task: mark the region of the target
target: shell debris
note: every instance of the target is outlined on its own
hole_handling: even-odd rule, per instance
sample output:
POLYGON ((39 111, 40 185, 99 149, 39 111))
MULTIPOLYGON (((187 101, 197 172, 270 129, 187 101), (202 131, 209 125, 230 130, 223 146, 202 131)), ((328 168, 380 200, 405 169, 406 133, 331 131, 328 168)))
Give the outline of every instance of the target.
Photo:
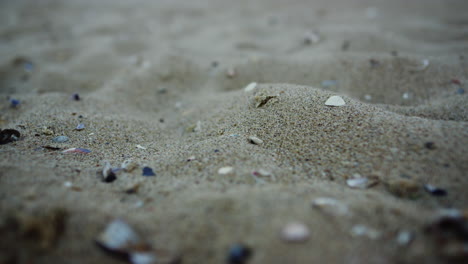
POLYGON ((126 172, 130 172, 137 168, 139 166, 138 163, 133 160, 129 159, 127 159, 121 164, 121 168, 126 172))
POLYGON ((249 84, 244 88, 245 93, 246 92, 250 92, 254 90, 257 86, 257 83, 255 82, 253 82, 249 84))
POLYGON ((234 168, 230 166, 225 166, 227 167, 223 167, 218 170, 218 174, 223 175, 231 174, 234 170, 234 168))
POLYGON ((330 96, 325 103, 326 106, 335 106, 333 107, 344 106, 346 104, 342 97, 338 96, 330 96))
POLYGON ((282 230, 280 235, 283 240, 287 242, 295 243, 299 243, 307 241, 309 239, 310 233, 309 229, 305 224, 298 222, 291 222, 284 226, 282 230))
POLYGON ((263 144, 263 140, 262 140, 259 138, 255 136, 252 136, 248 137, 249 144, 250 143, 255 145, 259 145, 263 144))
POLYGON ((318 197, 312 201, 312 206, 319 209, 328 214, 344 216, 345 215, 349 215, 350 213, 348 206, 336 199, 327 197, 318 197))

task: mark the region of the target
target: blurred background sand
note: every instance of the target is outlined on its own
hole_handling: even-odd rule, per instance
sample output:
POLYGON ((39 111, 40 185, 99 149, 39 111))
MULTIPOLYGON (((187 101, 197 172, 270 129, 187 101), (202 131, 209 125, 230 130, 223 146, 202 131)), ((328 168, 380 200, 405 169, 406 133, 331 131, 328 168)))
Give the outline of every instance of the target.
POLYGON ((99 250, 92 241, 110 220, 120 218, 126 220, 154 246, 182 255, 184 263, 223 263, 230 245, 239 242, 252 247, 253 255, 248 263, 438 263, 449 261, 423 229, 441 208, 467 209, 468 195, 468 139, 466 82, 468 78, 468 4, 465 0, 370 1, 315 1, 222 1, 208 0, 186 1, 4 1, 0 4, 0 127, 17 129, 22 135, 19 141, 0 146, 1 263, 94 263, 120 263, 99 250), (31 240, 8 226, 8 219, 21 216, 34 219, 62 207, 69 214, 65 230, 55 246, 41 247, 44 236, 31 240), (312 199, 323 196, 338 199, 349 206, 351 213, 345 216, 329 215, 311 206, 312 199), (310 238, 302 243, 287 243, 279 237, 281 227, 292 221, 301 222, 310 229, 310 238), (100 177, 104 159, 117 168, 125 159, 134 159, 141 167, 130 173, 118 173, 116 182, 104 183, 100 177), (365 189, 352 189, 345 182, 354 177, 376 178, 378 185, 365 189), (378 238, 351 236, 354 225, 365 225, 382 233, 378 238), (394 238, 402 229, 414 234, 413 243, 402 246, 394 238), (448 191, 445 197, 435 197, 421 189, 428 183, 448 191), (341 95, 347 104, 341 107, 327 107, 324 102, 332 95, 341 95), (63 154, 61 150, 74 147, 90 149, 90 154, 63 154), (156 177, 143 177, 140 172, 143 166, 152 167, 156 177), (67 143, 53 143, 52 138, 63 135, 70 137, 67 143), (256 136, 264 141, 260 146, 249 143, 248 136, 256 136), (242 89, 251 82, 259 83, 253 92, 246 92, 242 89), (140 182, 137 194, 126 194, 125 190, 140 182), (227 166, 233 167, 233 172, 223 176, 217 170, 227 166), (418 190, 407 191, 401 181, 416 185, 418 190), (257 102, 269 96, 276 96, 258 108, 257 102), (9 101, 13 98, 22 101, 18 107, 12 108, 9 101), (251 175, 260 170, 268 171, 271 176, 251 175), (79 123, 87 125, 83 131, 74 130, 79 123), (79 93, 80 101, 70 99, 73 93, 79 93), (61 148, 52 151, 44 146, 61 148))

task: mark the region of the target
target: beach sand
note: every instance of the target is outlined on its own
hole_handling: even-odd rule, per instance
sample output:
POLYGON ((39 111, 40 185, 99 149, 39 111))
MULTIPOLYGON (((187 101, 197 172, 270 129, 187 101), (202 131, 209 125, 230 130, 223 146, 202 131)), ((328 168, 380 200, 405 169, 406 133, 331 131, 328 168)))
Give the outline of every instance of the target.
POLYGON ((247 263, 440 263, 466 261, 468 253, 457 250, 458 242, 439 240, 437 231, 429 228, 443 209, 455 209, 468 215, 468 98, 463 92, 468 88, 468 3, 464 0, 371 1, 367 0, 332 1, 326 0, 200 1, 1 1, 0 9, 0 128, 19 130, 20 140, 0 146, 0 263, 122 263, 97 248, 95 238, 114 219, 123 219, 157 250, 164 250, 188 263, 225 263, 230 246, 240 242, 253 252, 247 263), (103 163, 108 160, 115 169, 128 158, 140 166, 131 172, 117 172, 117 180, 107 183, 102 181, 103 163), (290 223, 304 224, 310 233, 298 241, 287 241, 281 231, 290 223), (372 183, 362 189, 348 187, 347 180, 361 177, 372 183), (318 197, 334 198, 340 206, 312 206, 318 197), (325 102, 332 95, 342 96, 345 106, 326 106, 325 102), (90 153, 62 153, 68 148, 86 148, 90 153), (157 176, 141 176, 144 166, 151 167, 157 176), (433 194, 424 190, 425 183, 443 189, 433 194), (56 143, 51 140, 57 136, 68 136, 69 142, 56 143), (137 184, 140 188, 130 195, 125 191, 137 184), (258 83, 252 91, 243 90, 251 82, 258 83), (248 139, 254 135, 263 144, 255 144, 248 139), (225 174, 217 172, 223 167, 233 167, 225 174), (20 100, 20 104, 12 108, 10 99, 20 100), (403 233, 409 235, 409 241, 397 238, 403 233), (79 123, 85 124, 84 130, 74 130, 79 123), (71 99, 78 92, 80 100, 71 99))

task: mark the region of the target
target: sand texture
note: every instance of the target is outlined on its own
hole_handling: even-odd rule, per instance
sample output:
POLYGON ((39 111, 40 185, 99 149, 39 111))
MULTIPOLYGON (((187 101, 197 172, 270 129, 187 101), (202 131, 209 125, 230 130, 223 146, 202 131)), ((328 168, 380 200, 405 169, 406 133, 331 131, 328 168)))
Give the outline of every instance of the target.
POLYGON ((239 242, 253 251, 246 263, 459 263, 467 260, 466 238, 438 239, 438 231, 428 228, 442 209, 455 209, 468 217, 468 97, 464 92, 468 87, 468 2, 464 0, 397 0, 389 1, 353 0, 171 1, 90 1, 0 1, 0 128, 19 130, 20 139, 0 146, 0 263, 123 263, 97 248, 95 239, 112 219, 123 219, 153 247, 181 257, 184 263, 226 263, 229 246, 239 242), (115 171, 117 179, 109 184, 101 179, 105 160, 117 169, 128 158, 139 164, 135 171, 115 171), (288 223, 300 223, 308 229, 308 237, 290 242, 281 231, 288 223), (312 206, 318 197, 335 198, 343 207, 312 206), (341 96, 346 105, 334 107, 324 104, 333 95, 341 96), (85 148, 91 153, 62 153, 68 148, 85 148), (423 189, 426 183, 442 189, 435 195, 423 189), (402 231, 412 235, 408 244, 397 239, 402 231), (157 176, 142 176, 142 168, 150 166, 157 176), (367 178, 367 184, 350 187, 356 179, 367 178), (58 135, 70 138, 62 144, 53 141, 58 135), (249 91, 243 89, 254 81, 258 84, 249 91), (73 93, 79 93, 80 100, 72 99, 73 93), (80 122, 86 126, 81 130, 75 129, 80 122), (13 108, 11 99, 21 102, 13 108))

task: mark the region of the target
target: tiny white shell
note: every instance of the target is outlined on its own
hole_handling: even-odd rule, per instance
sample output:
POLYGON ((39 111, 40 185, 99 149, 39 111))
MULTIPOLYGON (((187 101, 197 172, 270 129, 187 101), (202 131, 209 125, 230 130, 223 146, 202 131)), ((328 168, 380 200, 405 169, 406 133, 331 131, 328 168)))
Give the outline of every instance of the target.
POLYGON ((253 82, 249 84, 244 88, 245 93, 246 92, 250 92, 254 90, 256 88, 257 84, 256 82, 253 82))
POLYGON ((325 197, 320 197, 313 200, 312 203, 313 206, 320 209, 326 213, 330 214, 341 215, 346 215, 350 214, 349 207, 338 200, 337 200, 333 198, 325 197))
POLYGON ((293 222, 289 223, 282 229, 281 234, 281 238, 287 242, 294 242, 296 243, 300 242, 304 242, 309 239, 310 233, 309 228, 305 225, 301 223, 297 222, 293 222))
POLYGON ((250 136, 248 139, 250 143, 257 145, 259 145, 263 144, 263 140, 262 140, 255 136, 250 136))
POLYGON ((223 167, 218 170, 218 174, 223 175, 229 174, 233 172, 234 170, 234 168, 229 166, 225 166, 227 167, 223 167))
POLYGON ((342 97, 338 96, 331 96, 325 103, 325 105, 330 106, 342 106, 346 104, 342 97))

